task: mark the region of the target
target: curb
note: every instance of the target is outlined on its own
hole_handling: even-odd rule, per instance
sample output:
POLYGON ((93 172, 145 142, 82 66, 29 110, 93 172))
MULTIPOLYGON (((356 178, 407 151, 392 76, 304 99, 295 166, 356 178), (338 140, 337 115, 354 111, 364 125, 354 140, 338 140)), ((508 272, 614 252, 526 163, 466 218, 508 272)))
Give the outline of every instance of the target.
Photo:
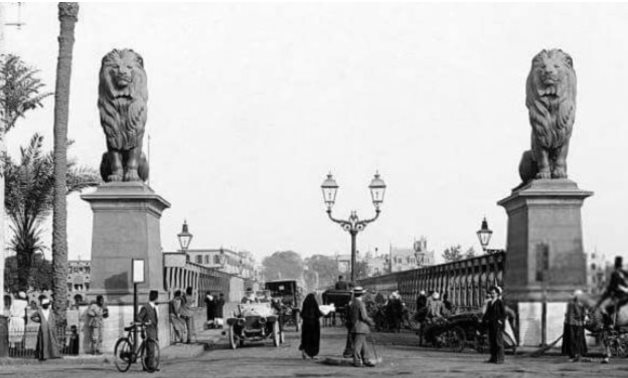
MULTIPOLYGON (((109 353, 99 355, 90 355, 66 356, 56 359, 49 359, 43 362, 38 360, 33 357, 12 357, 0 358, 0 366, 5 366, 36 365, 40 364, 53 365, 65 365, 69 364, 74 365, 97 364, 113 364, 114 360, 113 354, 109 353)), ((194 358, 199 356, 206 351, 211 350, 213 345, 219 340, 217 339, 203 341, 193 344, 180 346, 178 345, 169 345, 161 350, 160 361, 166 361, 183 358, 194 358)))

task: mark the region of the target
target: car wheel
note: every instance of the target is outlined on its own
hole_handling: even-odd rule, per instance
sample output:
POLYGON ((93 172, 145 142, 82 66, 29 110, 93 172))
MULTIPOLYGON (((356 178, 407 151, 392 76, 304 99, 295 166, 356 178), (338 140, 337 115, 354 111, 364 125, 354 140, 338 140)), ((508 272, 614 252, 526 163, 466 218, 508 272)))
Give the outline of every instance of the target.
POLYGON ((281 342, 280 337, 279 326, 278 322, 274 322, 273 327, 273 336, 272 334, 273 344, 276 348, 277 347, 279 346, 281 342))
POLYGON ((228 334, 229 345, 231 349, 235 349, 237 348, 236 339, 235 341, 234 327, 229 325, 228 334))

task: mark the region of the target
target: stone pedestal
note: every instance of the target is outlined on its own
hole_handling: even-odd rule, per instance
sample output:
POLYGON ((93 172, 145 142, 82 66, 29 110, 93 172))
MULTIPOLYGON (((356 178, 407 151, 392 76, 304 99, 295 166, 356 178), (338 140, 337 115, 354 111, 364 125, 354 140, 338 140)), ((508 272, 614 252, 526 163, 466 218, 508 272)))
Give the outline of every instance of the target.
MULTIPOLYGON (((581 216, 581 208, 585 198, 591 196, 593 192, 580 190, 575 182, 567 179, 543 179, 532 181, 523 187, 513 190, 512 194, 497 203, 505 208, 508 215, 507 250, 504 278, 504 295, 507 302, 517 304, 520 316, 520 331, 540 335, 540 308, 537 308, 545 295, 546 300, 553 303, 548 306, 547 329, 562 329, 563 311, 556 317, 550 313, 550 307, 561 306, 571 297, 574 289, 586 289, 586 262, 583 247, 581 216), (533 324, 532 318, 538 319, 538 326, 533 324), (544 255, 547 255, 547 262, 543 263, 544 255)), ((530 341, 524 344, 538 344, 536 336, 531 336, 530 341)), ((526 339, 526 335, 520 335, 522 341, 526 339)))
MULTIPOLYGON (((90 203, 94 215, 93 220, 90 287, 88 299, 93 300, 97 294, 103 295, 109 308, 110 317, 105 322, 103 351, 111 352, 116 338, 122 335, 124 326, 128 326, 132 322, 133 304, 132 259, 143 259, 145 264, 144 283, 138 284, 138 305, 146 303, 149 290, 156 290, 160 293, 158 302, 167 302, 167 295, 164 289, 163 276, 163 263, 160 234, 160 218, 163 210, 171 205, 146 185, 140 182, 113 182, 100 185, 94 193, 82 195, 82 199, 90 203)), ((160 305, 160 341, 165 344, 169 338, 167 305, 160 305)))

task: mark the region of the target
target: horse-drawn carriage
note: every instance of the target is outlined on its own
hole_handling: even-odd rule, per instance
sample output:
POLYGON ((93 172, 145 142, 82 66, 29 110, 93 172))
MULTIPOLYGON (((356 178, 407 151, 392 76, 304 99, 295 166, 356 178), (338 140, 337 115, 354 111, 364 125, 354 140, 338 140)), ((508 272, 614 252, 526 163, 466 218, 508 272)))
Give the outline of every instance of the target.
POLYGON ((299 329, 299 313, 302 300, 302 289, 298 284, 296 280, 276 280, 274 281, 269 281, 265 283, 265 289, 269 291, 273 299, 278 299, 281 307, 277 310, 279 314, 279 323, 283 332, 284 327, 290 325, 295 327, 297 332, 299 329))
POLYGON ((336 317, 339 316, 341 323, 344 325, 347 311, 347 306, 351 300, 352 294, 352 290, 340 290, 330 289, 322 292, 322 300, 324 305, 329 305, 333 303, 335 307, 336 311, 332 312, 325 317, 326 322, 328 319, 333 327, 336 325, 336 317))
MULTIPOLYGON (((416 333, 420 333, 428 343, 437 348, 447 348, 455 352, 461 352, 467 347, 471 347, 480 353, 484 353, 488 349, 487 328, 481 321, 481 313, 477 312, 472 312, 453 315, 446 318, 437 318, 431 322, 425 321, 421 324, 421 329, 416 333)), ((504 344, 504 348, 512 350, 513 354, 516 352, 517 344, 513 333, 509 323, 503 332, 504 344)))

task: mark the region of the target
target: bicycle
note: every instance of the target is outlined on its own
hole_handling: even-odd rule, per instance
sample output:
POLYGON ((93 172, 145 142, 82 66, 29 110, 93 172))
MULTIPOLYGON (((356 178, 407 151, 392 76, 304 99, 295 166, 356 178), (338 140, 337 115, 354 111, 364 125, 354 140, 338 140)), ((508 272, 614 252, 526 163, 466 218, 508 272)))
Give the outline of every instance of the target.
POLYGON ((145 371, 152 372, 157 371, 160 363, 159 358, 160 354, 159 345, 155 340, 146 338, 145 328, 147 323, 133 323, 128 327, 123 330, 128 332, 126 337, 122 337, 117 340, 114 349, 114 356, 116 368, 121 372, 128 371, 132 363, 136 363, 139 358, 145 371), (154 366, 148 366, 146 359, 146 351, 149 346, 153 348, 155 361, 154 366), (136 341, 137 328, 139 328, 139 332, 142 340, 139 344, 136 341))

